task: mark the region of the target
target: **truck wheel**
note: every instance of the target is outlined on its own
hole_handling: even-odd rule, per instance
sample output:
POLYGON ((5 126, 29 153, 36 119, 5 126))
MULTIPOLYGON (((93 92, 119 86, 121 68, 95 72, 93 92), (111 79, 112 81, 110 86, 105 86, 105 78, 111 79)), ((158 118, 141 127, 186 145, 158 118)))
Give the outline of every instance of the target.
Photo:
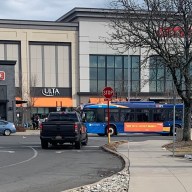
POLYGON ((47 149, 48 147, 48 142, 43 140, 41 140, 41 145, 42 149, 47 149))
POLYGON ((79 140, 80 141, 76 141, 75 144, 75 149, 81 149, 81 141, 79 140))

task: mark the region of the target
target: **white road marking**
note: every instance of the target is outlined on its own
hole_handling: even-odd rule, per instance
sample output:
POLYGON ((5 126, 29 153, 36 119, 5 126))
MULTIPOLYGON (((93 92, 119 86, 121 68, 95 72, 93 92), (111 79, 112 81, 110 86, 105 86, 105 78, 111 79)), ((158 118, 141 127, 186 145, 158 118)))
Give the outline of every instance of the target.
POLYGON ((0 167, 0 169, 3 168, 11 167, 14 166, 28 162, 37 157, 38 153, 37 150, 35 150, 32 146, 31 148, 30 146, 28 147, 32 149, 34 154, 33 155, 32 157, 23 161, 18 162, 13 164, 7 165, 0 167))
POLYGON ((54 153, 57 153, 59 154, 65 151, 57 151, 54 153))
POLYGON ((99 146, 86 146, 86 148, 97 148, 101 146, 99 146))
POLYGON ((4 152, 11 153, 15 153, 15 151, 1 151, 0 149, 0 152, 4 152))

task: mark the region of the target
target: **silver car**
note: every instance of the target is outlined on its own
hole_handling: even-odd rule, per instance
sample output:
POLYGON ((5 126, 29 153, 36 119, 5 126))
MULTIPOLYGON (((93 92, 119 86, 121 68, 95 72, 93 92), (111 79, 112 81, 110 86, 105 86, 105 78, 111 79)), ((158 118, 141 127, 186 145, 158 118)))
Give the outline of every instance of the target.
POLYGON ((9 136, 11 133, 15 133, 16 131, 15 125, 12 123, 4 120, 0 120, 0 134, 2 134, 6 136, 9 136))

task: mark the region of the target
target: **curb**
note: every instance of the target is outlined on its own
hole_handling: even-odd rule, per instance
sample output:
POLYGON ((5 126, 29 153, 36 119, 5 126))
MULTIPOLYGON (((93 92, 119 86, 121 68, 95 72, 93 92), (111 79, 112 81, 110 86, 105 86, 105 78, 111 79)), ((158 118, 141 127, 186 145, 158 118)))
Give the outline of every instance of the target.
POLYGON ((18 135, 22 136, 33 135, 40 135, 40 130, 27 130, 24 132, 17 132, 11 135, 18 135))
MULTIPOLYGON (((130 163, 130 162, 128 158, 124 155, 119 153, 116 151, 112 150, 107 147, 107 144, 103 145, 105 146, 101 146, 101 147, 103 150, 113 154, 117 156, 123 161, 124 167, 122 170, 116 173, 115 173, 108 177, 104 178, 99 181, 94 183, 81 186, 69 189, 62 191, 63 192, 69 192, 78 191, 80 192, 83 186, 84 187, 89 186, 93 186, 101 183, 107 180, 111 177, 117 174, 120 174, 124 172, 128 171, 129 175, 130 173, 129 169, 130 163)), ((128 185, 129 187, 129 182, 128 185)), ((122 145, 121 143, 120 145, 122 145)))

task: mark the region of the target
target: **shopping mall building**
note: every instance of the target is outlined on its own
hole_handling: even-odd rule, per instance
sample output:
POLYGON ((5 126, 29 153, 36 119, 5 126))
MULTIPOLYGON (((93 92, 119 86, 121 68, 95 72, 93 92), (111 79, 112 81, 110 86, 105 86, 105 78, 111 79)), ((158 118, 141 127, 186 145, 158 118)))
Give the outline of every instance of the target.
MULTIPOLYGON (((8 112, 10 103, 16 102, 16 116, 21 117, 21 112, 25 112, 30 109, 32 113, 47 114, 51 111, 69 109, 77 106, 82 103, 92 102, 94 103, 103 102, 102 90, 106 86, 111 86, 115 92, 113 100, 117 98, 122 100, 127 98, 141 100, 155 100, 159 101, 170 96, 164 91, 167 90, 166 83, 170 79, 159 79, 157 76, 152 82, 146 81, 150 74, 150 68, 140 68, 141 61, 144 57, 142 48, 137 48, 133 51, 126 52, 121 54, 109 47, 104 41, 108 36, 110 18, 107 17, 109 9, 75 8, 70 11, 55 21, 11 20, 0 20, 0 60, 5 61, 15 61, 14 74, 15 102, 13 98, 6 98, 4 102, 0 101, 0 110, 3 103, 6 110, 4 110, 4 118, 12 121, 13 119, 8 112)), ((5 80, 0 80, 0 88, 6 83, 5 80)), ((164 76, 166 78, 166 70, 163 70, 164 76)), ((2 71, 2 65, 0 65, 0 71, 2 71)), ((7 73, 6 78, 10 78, 7 73)))

